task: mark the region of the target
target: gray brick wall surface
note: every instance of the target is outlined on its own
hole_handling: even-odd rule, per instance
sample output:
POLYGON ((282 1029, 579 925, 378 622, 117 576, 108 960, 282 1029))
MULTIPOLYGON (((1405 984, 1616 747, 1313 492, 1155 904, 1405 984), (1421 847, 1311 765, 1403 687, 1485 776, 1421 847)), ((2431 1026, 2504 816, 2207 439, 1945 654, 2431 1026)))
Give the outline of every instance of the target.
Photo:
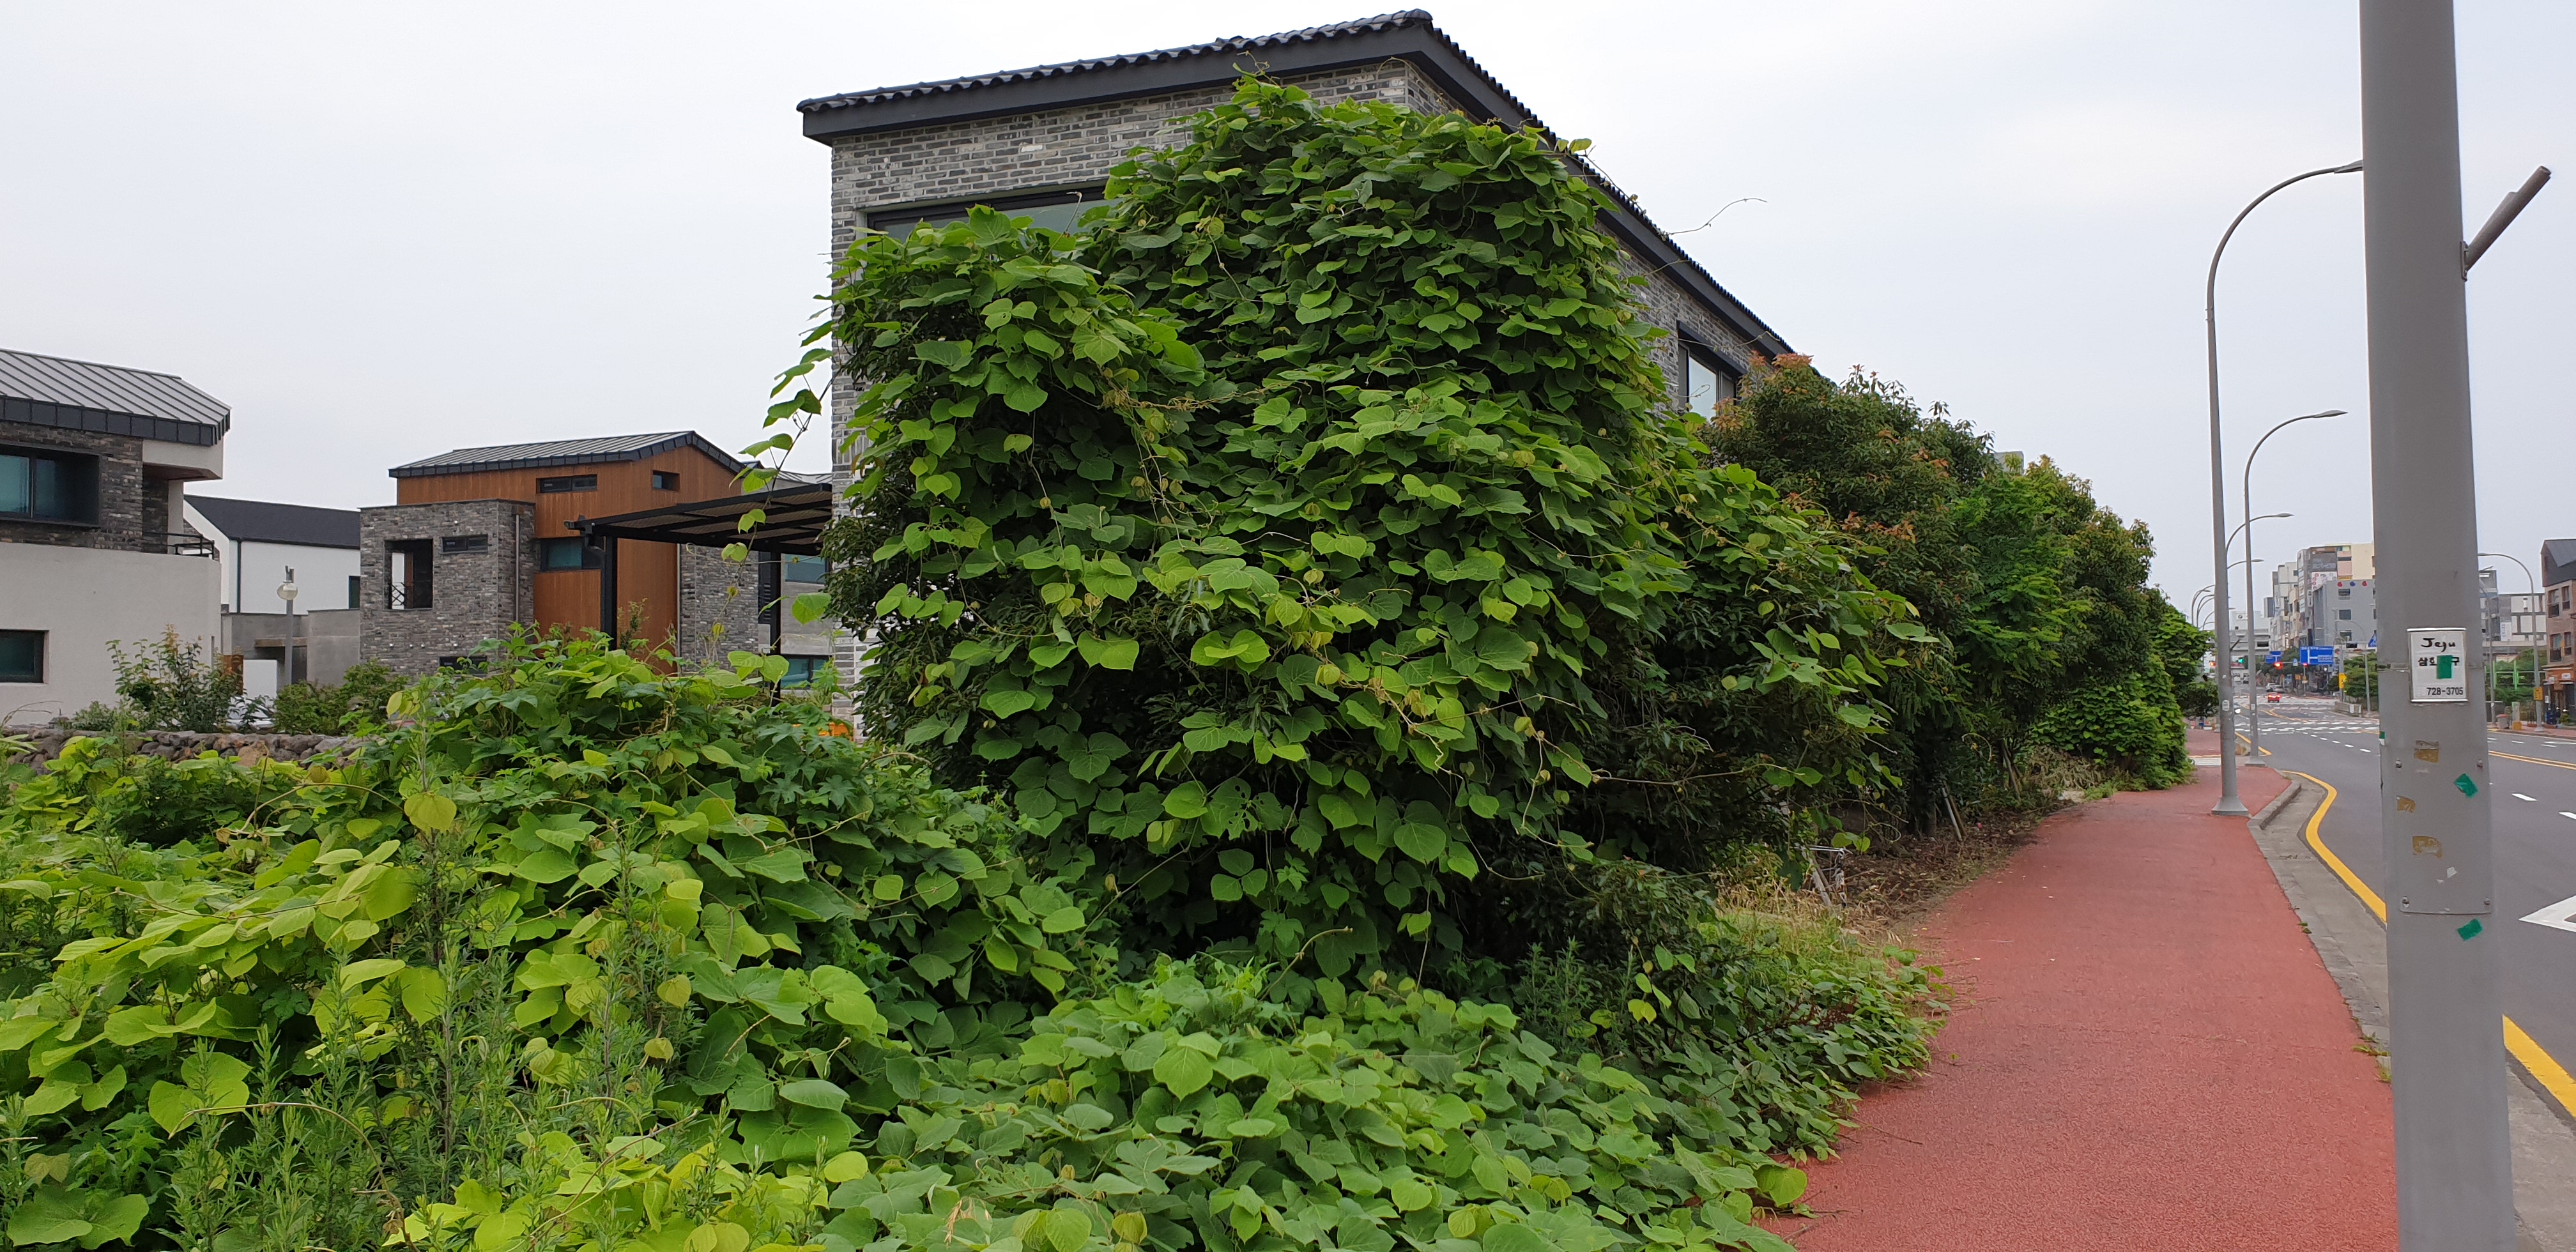
POLYGON ((433 672, 443 658, 466 656, 483 642, 506 635, 512 626, 531 620, 534 605, 535 525, 533 504, 519 501, 485 500, 361 508, 361 577, 360 648, 363 659, 381 662, 406 678, 433 672), (481 552, 447 553, 443 541, 432 544, 432 607, 399 611, 388 608, 389 542, 422 539, 437 541, 476 534, 487 538, 481 552))
POLYGON ((0 521, 0 541, 143 552, 164 552, 166 523, 167 506, 162 484, 146 481, 138 438, 13 422, 0 422, 0 445, 36 450, 80 453, 98 456, 99 524, 95 527, 0 521))
POLYGON ((676 652, 683 660, 719 664, 734 650, 764 653, 773 650, 761 623, 757 563, 726 561, 720 548, 680 545, 679 550, 680 599, 676 628, 676 652))

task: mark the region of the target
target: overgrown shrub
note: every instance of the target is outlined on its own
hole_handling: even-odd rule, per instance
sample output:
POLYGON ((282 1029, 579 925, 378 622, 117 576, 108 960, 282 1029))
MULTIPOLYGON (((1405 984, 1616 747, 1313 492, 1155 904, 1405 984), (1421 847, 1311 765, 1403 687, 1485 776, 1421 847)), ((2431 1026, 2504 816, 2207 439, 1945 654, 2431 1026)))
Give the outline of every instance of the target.
POLYGON ((230 723, 235 703, 242 694, 241 676, 194 642, 182 642, 173 627, 157 641, 138 645, 130 656, 123 641, 106 642, 117 675, 118 719, 136 729, 213 732, 230 723))
POLYGON ((483 675, 446 674, 405 697, 408 718, 342 766, 118 761, 111 740, 79 739, 0 809, 0 1220, 20 1245, 248 1250, 342 1247, 666 1249, 792 1246, 994 1252, 1376 1247, 1466 1239, 1495 1252, 1637 1245, 1786 1247, 1746 1223, 1756 1208, 1794 1203, 1804 1175, 1774 1157, 1823 1151, 1853 1083, 1920 1063, 1921 1022, 1890 1032, 1884 1008, 1923 996, 1922 975, 1838 940, 1706 911, 1668 884, 1658 914, 1682 952, 1655 954, 1657 996, 1686 986, 1707 1023, 1685 1063, 1653 1067, 1629 1051, 1542 1039, 1505 1007, 1458 1000, 1398 979, 1314 980, 1309 1012, 1280 1002, 1280 968, 1162 959, 1122 982, 1098 901, 1078 880, 1033 870, 1026 825, 988 797, 938 788, 903 754, 834 736, 816 705, 772 699, 776 657, 672 675, 594 643, 518 642, 483 675), (147 846, 101 815, 141 779, 199 810, 267 795, 211 831, 147 846))
POLYGON ((294 683, 279 690, 271 710, 272 727, 277 733, 334 735, 356 733, 383 722, 386 700, 405 683, 381 662, 369 661, 350 667, 339 684, 294 683))
POLYGON ((1491 955, 1486 926, 1514 959, 1549 917, 1499 913, 1479 882, 1490 868, 1526 877, 1585 847, 1701 869, 1740 846, 1802 837, 1809 797, 1884 783, 1865 734, 1881 720, 1871 693, 1899 640, 1922 636, 1900 603, 1859 579, 1841 540, 1740 467, 1706 467, 1684 416, 1669 412, 1617 246, 1595 225, 1605 200, 1542 137, 1374 104, 1318 105, 1290 88, 1246 83, 1234 102, 1197 117, 1188 141, 1118 168, 1108 208, 1077 237, 1030 229, 986 210, 945 229, 863 237, 842 267, 830 332, 873 386, 858 403, 855 516, 832 534, 836 613, 876 640, 856 686, 867 724, 924 755, 943 782, 1006 784, 1055 857, 1089 859, 1118 896, 1132 951, 1227 950, 1296 965, 1287 981, 1491 955))

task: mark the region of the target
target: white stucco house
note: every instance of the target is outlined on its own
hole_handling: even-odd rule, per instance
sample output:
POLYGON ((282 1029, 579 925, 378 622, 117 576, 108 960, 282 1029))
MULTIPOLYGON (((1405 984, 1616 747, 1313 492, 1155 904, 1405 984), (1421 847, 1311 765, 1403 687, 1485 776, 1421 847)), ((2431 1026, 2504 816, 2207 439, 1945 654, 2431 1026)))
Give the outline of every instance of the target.
POLYGON ((172 631, 185 643, 211 650, 217 636, 221 571, 214 545, 186 524, 186 483, 220 479, 230 410, 221 402, 174 375, 0 349, 0 725, 35 725, 117 697, 108 640, 143 646, 172 631))

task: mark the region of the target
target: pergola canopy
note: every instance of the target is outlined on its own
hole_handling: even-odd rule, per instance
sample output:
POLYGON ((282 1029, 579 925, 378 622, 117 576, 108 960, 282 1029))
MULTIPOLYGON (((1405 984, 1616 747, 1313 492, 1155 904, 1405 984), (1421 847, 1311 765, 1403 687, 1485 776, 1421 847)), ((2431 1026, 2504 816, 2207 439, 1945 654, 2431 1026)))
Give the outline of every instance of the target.
POLYGON ((607 537, 720 548, 740 541, 753 550, 799 555, 820 555, 823 530, 832 519, 833 486, 828 482, 794 484, 761 491, 600 518, 583 519, 569 524, 594 542, 607 537), (764 519, 748 532, 741 528, 741 518, 755 510, 765 511, 764 519))

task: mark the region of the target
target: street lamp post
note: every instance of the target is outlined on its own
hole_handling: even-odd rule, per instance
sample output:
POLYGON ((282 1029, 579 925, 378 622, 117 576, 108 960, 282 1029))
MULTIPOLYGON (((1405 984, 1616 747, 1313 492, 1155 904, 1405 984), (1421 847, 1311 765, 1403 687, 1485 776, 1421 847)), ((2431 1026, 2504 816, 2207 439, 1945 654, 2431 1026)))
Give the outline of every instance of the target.
MULTIPOLYGON (((2479 552, 2474 555, 2481 557, 2498 557, 2512 562, 2526 574, 2528 594, 2538 595, 2537 581, 2528 565, 2510 554, 2493 552, 2479 552)), ((2539 685, 2538 667, 2539 657, 2535 649, 2535 669, 2533 680, 2528 689, 2534 691, 2535 711, 2535 721, 2538 717, 2537 702, 2537 689, 2539 685)), ((2517 695, 2514 701, 2513 719, 2520 721, 2519 706, 2523 698, 2517 695)), ((2492 680, 2488 682, 2489 694, 2489 720, 2492 721, 2492 680)), ((2516 656, 2515 673, 2519 675, 2519 655, 2516 656)))
MULTIPOLYGON (((2248 618, 2244 634, 2246 640, 2245 665, 2247 719, 2250 726, 2255 704, 2253 674, 2254 634, 2250 587, 2252 565, 2250 528, 2255 521, 2291 518, 2293 513, 2283 512, 2258 517, 2248 517, 2228 533, 2226 544, 2231 551, 2238 534, 2246 535, 2249 552, 2248 557, 2231 563, 2228 568, 2246 567, 2249 591, 2248 618)), ((2236 753, 2234 734, 2223 731, 2221 756, 2231 760, 2236 753)), ((2222 689, 2222 708, 2228 707, 2235 698, 2235 684, 2232 674, 2222 689)), ((2255 755, 2250 739, 2243 753, 2248 756, 2255 755)), ((2226 659, 2232 663, 2232 653, 2226 659)))
MULTIPOLYGON (((2290 425, 2309 420, 2316 420, 2344 415, 2344 410, 2328 410, 2287 419, 2266 432, 2249 453, 2244 467, 2241 486, 2242 510, 2246 517, 2246 539, 2247 551, 2245 580, 2248 621, 2247 648, 2249 678, 2253 669, 2252 658, 2256 650, 2253 609, 2254 545, 2250 496, 2250 477, 2255 460, 2270 437, 2290 425)), ((2255 699, 2255 687, 2249 680, 2247 724, 2248 757, 2259 756, 2259 704, 2255 699)), ((2274 633, 2274 645, 2280 644, 2276 619, 2274 633)))
MULTIPOLYGON (((2230 546, 2224 508, 2224 467, 2218 363, 2218 333, 2215 312, 2215 285, 2221 259, 2236 229, 2261 203, 2288 186, 2317 176, 2361 171, 2362 161, 2310 171, 2279 182, 2251 201, 2233 220, 2214 251, 2205 286, 2205 308, 2212 486, 2212 528, 2216 591, 2217 654, 2223 657, 2231 655, 2228 635, 2226 589, 2230 546)), ((2239 796, 2234 752, 2221 751, 2222 796, 2212 811, 2220 815, 2243 815, 2248 813, 2239 796)), ((2222 744, 2234 744, 2231 702, 2221 699, 2220 714, 2222 744)))
POLYGON ((285 680, 281 685, 290 685, 296 681, 296 627, 295 602, 299 594, 293 567, 285 567, 285 579, 276 590, 278 597, 285 603, 289 619, 285 641, 285 680))

